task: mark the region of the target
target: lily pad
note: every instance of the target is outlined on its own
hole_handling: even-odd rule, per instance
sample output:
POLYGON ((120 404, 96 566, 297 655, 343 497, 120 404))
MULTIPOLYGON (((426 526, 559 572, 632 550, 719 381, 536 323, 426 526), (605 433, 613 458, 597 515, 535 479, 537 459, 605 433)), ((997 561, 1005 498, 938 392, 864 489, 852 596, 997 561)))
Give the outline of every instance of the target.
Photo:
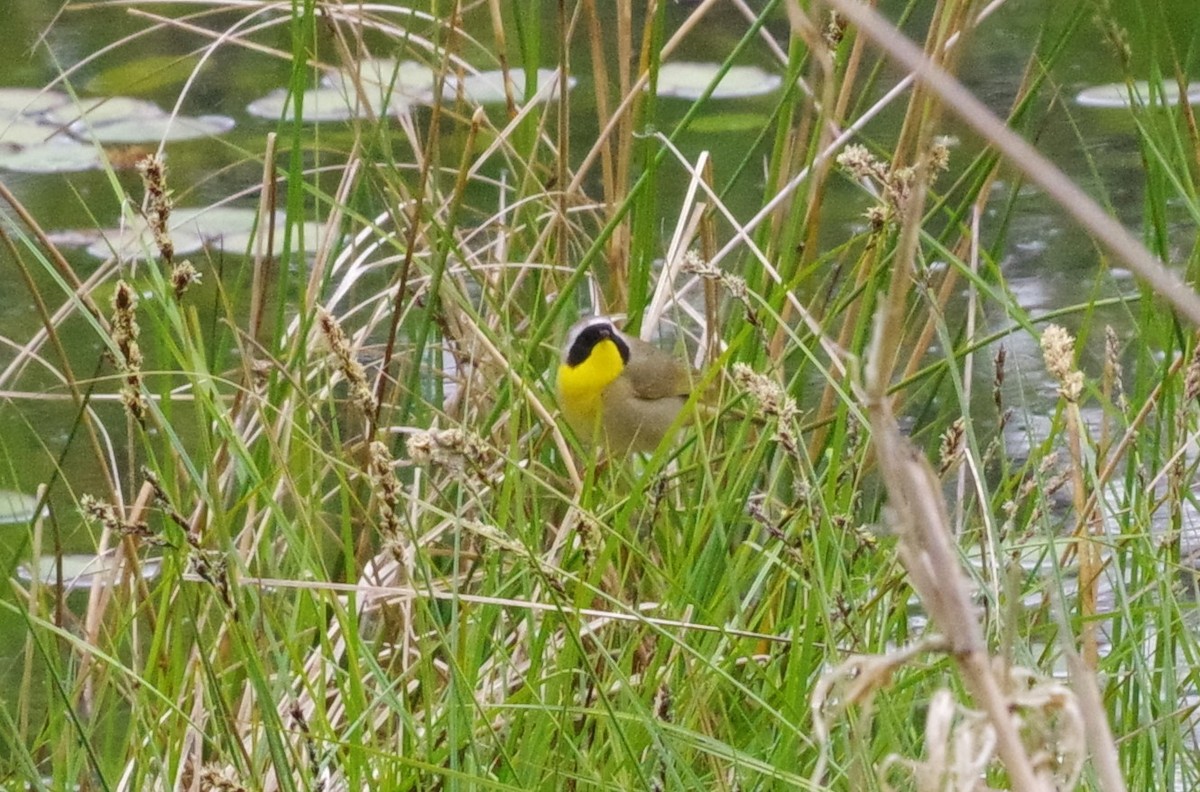
MULTIPOLYGON (((334 121, 342 121, 354 117, 355 113, 343 92, 334 88, 321 88, 305 91, 301 98, 303 120, 307 122, 334 121)), ((273 120, 293 118, 294 101, 290 92, 285 89, 278 89, 250 103, 247 107, 247 112, 254 116, 273 120)))
MULTIPOLYGON (((443 97, 448 100, 454 100, 461 93, 466 100, 478 104, 506 102, 505 81, 506 72, 499 70, 493 70, 467 76, 461 79, 447 78, 443 87, 443 97)), ((536 87, 535 96, 542 101, 557 99, 560 95, 559 71, 552 69, 539 69, 536 73, 536 87)), ((514 99, 521 101, 527 96, 525 72, 515 68, 508 70, 507 75, 514 99)), ((572 89, 578 81, 573 77, 568 77, 567 90, 572 89)))
POLYGON ((126 93, 147 94, 168 86, 183 83, 189 78, 200 62, 199 55, 183 56, 157 54, 146 56, 136 60, 123 62, 100 73, 86 83, 85 88, 89 93, 107 94, 126 93))
POLYGON ((32 119, 21 117, 16 117, 9 120, 0 118, 0 147, 11 149, 44 144, 58 133, 58 128, 39 123, 32 119))
MULTIPOLYGON (((1076 96, 1076 103, 1081 106, 1099 108, 1123 108, 1148 105, 1153 94, 1156 103, 1169 107, 1178 105, 1182 98, 1177 84, 1173 82, 1162 82, 1160 89, 1152 91, 1150 83, 1146 81, 1136 81, 1131 86, 1125 83, 1115 83, 1090 87, 1083 90, 1076 96)), ((1190 86, 1186 94, 1187 104, 1200 104, 1200 86, 1190 86)))
POLYGON ((222 116, 171 116, 155 103, 130 97, 118 96, 106 98, 93 97, 53 108, 45 114, 46 121, 53 125, 66 125, 72 135, 82 140, 106 143, 129 143, 169 141, 206 137, 226 132, 235 125, 233 119, 222 116))
POLYGON ((38 498, 27 494, 8 490, 0 490, 0 525, 19 524, 28 523, 35 515, 38 504, 38 498))
MULTIPOLYGON (((414 103, 429 103, 433 77, 432 70, 411 61, 368 60, 362 64, 359 71, 354 73, 340 71, 325 75, 321 81, 322 87, 305 91, 301 97, 303 120, 307 122, 340 121, 352 118, 401 113, 414 103)), ((252 116, 270 119, 293 118, 294 98, 289 91, 280 88, 249 104, 247 110, 252 116)))
POLYGON ((152 102, 123 96, 85 98, 53 108, 45 116, 48 122, 63 125, 68 125, 83 120, 95 124, 123 120, 131 118, 152 118, 164 115, 164 111, 156 104, 152 102))
MULTIPOLYGON (((657 92, 658 96, 694 100, 700 98, 717 77, 721 69, 721 64, 696 62, 674 62, 661 65, 658 75, 657 92)), ((727 70, 711 93, 709 98, 718 99, 744 98, 773 92, 780 87, 783 78, 754 66, 732 66, 727 70)))
MULTIPOLYGON (((250 249, 256 232, 257 211, 249 208, 220 206, 196 208, 177 208, 172 212, 169 224, 176 255, 185 255, 205 247, 222 250, 229 253, 240 254, 250 249)), ((124 258, 139 258, 146 253, 156 253, 153 237, 143 220, 123 229, 112 229, 101 232, 101 237, 90 242, 85 251, 94 257, 106 259, 115 253, 124 258)), ((298 243, 298 235, 302 232, 310 250, 315 248, 315 242, 321 231, 321 224, 310 222, 293 228, 293 243, 298 243)), ((274 216, 277 227, 282 229, 286 217, 281 211, 274 216)), ((275 243, 277 248, 283 244, 278 235, 275 243)))
POLYGON ((387 106, 392 107, 397 101, 406 106, 415 103, 429 103, 434 82, 434 73, 429 67, 414 61, 396 61, 392 59, 370 59, 357 64, 355 70, 341 70, 327 74, 321 80, 322 86, 340 90, 348 99, 357 97, 359 83, 375 109, 385 104, 383 100, 388 98, 387 106))
POLYGON ((0 144, 0 169, 30 173, 51 173, 70 172, 96 169, 101 166, 101 152, 94 146, 78 142, 68 138, 55 138, 40 145, 7 148, 0 144))
POLYGON ((213 136, 227 132, 235 126, 234 120, 225 116, 209 115, 195 117, 163 115, 151 118, 128 118, 102 123, 79 121, 70 126, 71 133, 80 139, 96 141, 102 143, 132 143, 187 140, 213 136))
POLYGON ((38 115, 68 102, 68 97, 61 92, 19 88, 0 88, 0 118, 7 118, 28 117, 38 115))
MULTIPOLYGON (((26 563, 17 567, 17 578, 28 583, 33 580, 35 571, 37 579, 44 584, 57 584, 61 565, 63 589, 68 591, 92 589, 108 582, 124 559, 121 555, 110 553, 105 555, 85 554, 67 554, 60 557, 52 555, 41 556, 36 563, 36 568, 26 563)), ((139 568, 142 578, 148 580, 157 576, 161 570, 161 558, 142 560, 139 568)))

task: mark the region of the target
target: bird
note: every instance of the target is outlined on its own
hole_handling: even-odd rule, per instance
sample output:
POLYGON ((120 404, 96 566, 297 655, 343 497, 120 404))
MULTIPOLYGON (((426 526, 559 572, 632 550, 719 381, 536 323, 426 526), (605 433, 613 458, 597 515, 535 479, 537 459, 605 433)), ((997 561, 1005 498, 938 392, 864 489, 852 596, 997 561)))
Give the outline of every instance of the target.
POLYGON ((678 424, 677 419, 687 403, 698 376, 688 365, 662 349, 618 330, 611 317, 590 315, 576 323, 567 335, 556 377, 556 390, 563 417, 581 441, 590 446, 604 448, 611 456, 654 451, 678 424))

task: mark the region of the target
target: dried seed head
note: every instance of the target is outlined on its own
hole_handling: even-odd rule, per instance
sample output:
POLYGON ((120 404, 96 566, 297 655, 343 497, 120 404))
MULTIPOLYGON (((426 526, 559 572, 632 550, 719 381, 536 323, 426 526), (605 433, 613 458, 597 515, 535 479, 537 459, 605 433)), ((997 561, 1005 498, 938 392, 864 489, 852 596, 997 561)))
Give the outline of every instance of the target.
POLYGON ((141 331, 136 319, 137 295, 133 288, 124 280, 118 280, 112 300, 113 314, 111 325, 111 334, 121 356, 117 363, 124 375, 121 393, 122 402, 129 414, 140 422, 144 420, 148 407, 141 385, 141 370, 143 359, 137 339, 141 331))
POLYGON ((201 274, 188 259, 172 267, 170 278, 175 298, 178 302, 192 284, 200 285, 201 274))
POLYGON ((469 476, 488 484, 485 472, 492 464, 495 458, 492 450, 480 437, 462 429, 452 428, 443 430, 433 429, 411 435, 407 441, 408 454, 414 463, 444 468, 457 478, 469 476))
POLYGON ((136 167, 142 178, 146 192, 145 211, 146 220, 155 240, 155 244, 164 262, 169 265, 173 263, 174 247, 168 229, 172 203, 171 195, 166 186, 166 168, 165 161, 157 155, 150 155, 139 160, 136 167))
POLYGON ((890 211, 887 207, 880 205, 875 205, 868 208, 864 214, 873 231, 880 231, 885 227, 891 215, 890 211))
POLYGON ((207 764, 202 767, 199 774, 199 788, 208 792, 246 792, 247 788, 242 782, 237 773, 236 769, 231 766, 222 766, 215 764, 207 764))
POLYGON ((797 433, 794 423, 798 410, 795 402, 775 380, 756 372, 746 364, 738 363, 733 366, 733 376, 735 383, 747 393, 759 406, 763 414, 776 420, 775 431, 775 440, 791 455, 797 455, 800 450, 797 433))
POLYGON ((719 279, 721 274, 721 270, 706 260, 696 250, 690 249, 685 253, 681 268, 684 273, 693 274, 706 279, 719 279))
POLYGON ((993 400, 998 412, 1003 413, 1003 387, 1005 375, 1006 349, 1002 344, 998 346, 994 359, 993 400))
POLYGON ((963 441, 965 434, 965 421, 963 417, 959 417, 946 430, 941 437, 939 459, 939 476, 944 475, 959 458, 963 452, 963 441))
POLYGON ((886 171, 886 167, 880 161, 875 158, 865 146, 858 144, 851 144, 846 146, 838 156, 836 162, 856 179, 870 179, 878 181, 886 171))
POLYGON ((931 178, 935 177, 937 173, 949 170, 950 152, 950 144, 952 139, 948 136, 938 136, 934 138, 929 154, 929 165, 931 178))
POLYGON ((751 396, 766 415, 782 419, 793 419, 798 411, 794 400, 788 396, 780 384, 768 376, 756 372, 745 363, 736 363, 733 367, 733 378, 736 384, 751 396))
POLYGON ((1116 332, 1110 325, 1106 325, 1105 332, 1105 380, 1110 388, 1111 397, 1118 408, 1124 413, 1128 411, 1128 405, 1123 386, 1123 371, 1120 361, 1120 343, 1116 332))
POLYGON ((375 396, 367 381, 365 371, 354 355, 344 331, 334 316, 324 308, 319 308, 317 314, 318 324, 332 353, 337 361, 338 368, 347 381, 350 388, 351 398, 358 406, 363 415, 369 420, 374 418, 377 407, 375 396))
POLYGON ((380 531, 386 541, 403 543, 400 519, 402 505, 401 486, 394 472, 392 456, 387 446, 379 441, 373 441, 368 448, 366 468, 370 482, 380 504, 380 531))
POLYGON ((705 280, 715 280, 722 284, 733 298, 743 303, 747 301, 748 291, 744 279, 726 272, 713 265, 701 257, 699 253, 690 249, 686 254, 681 268, 684 273, 693 274, 705 280))
POLYGON ((1051 324, 1044 331, 1041 337, 1041 346, 1046 367, 1051 374, 1059 383, 1059 393, 1070 402, 1078 401, 1083 385, 1083 373, 1074 368, 1074 338, 1063 328, 1057 325, 1051 324))
POLYGON ((828 20, 822 34, 824 40, 827 46, 832 50, 837 48, 843 39, 847 24, 846 18, 834 11, 830 11, 828 20))

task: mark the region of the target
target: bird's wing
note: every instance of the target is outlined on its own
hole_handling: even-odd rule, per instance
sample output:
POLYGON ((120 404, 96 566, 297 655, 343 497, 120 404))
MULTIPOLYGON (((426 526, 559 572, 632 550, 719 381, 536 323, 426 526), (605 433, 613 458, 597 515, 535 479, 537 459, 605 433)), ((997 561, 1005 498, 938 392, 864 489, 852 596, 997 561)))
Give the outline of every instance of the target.
POLYGON ((698 376, 692 369, 682 362, 669 357, 656 347, 637 338, 627 338, 631 351, 630 360, 626 367, 626 375, 633 388, 634 393, 638 398, 650 400, 672 397, 688 397, 698 376), (670 371, 663 371, 663 367, 668 367, 670 371))

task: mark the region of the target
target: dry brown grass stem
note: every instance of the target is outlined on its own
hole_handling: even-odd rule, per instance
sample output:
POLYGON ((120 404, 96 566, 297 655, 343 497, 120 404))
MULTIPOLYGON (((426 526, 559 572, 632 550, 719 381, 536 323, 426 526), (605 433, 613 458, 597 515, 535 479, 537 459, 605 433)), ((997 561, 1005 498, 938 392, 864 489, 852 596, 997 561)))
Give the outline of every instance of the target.
POLYGON ((898 551, 911 583, 940 633, 945 634, 965 687, 988 717, 996 734, 998 753, 1016 789, 1033 791, 1051 789, 1037 777, 1010 710, 1010 703, 996 675, 956 552, 951 544, 951 525, 936 475, 923 455, 901 434, 879 381, 869 379, 872 440, 889 498, 889 522, 898 539, 898 551))
MULTIPOLYGON (((952 528, 937 476, 920 451, 900 432, 888 394, 903 337, 903 325, 919 241, 920 221, 930 178, 926 154, 932 130, 916 131, 908 149, 915 163, 914 177, 901 212, 902 223, 896 243, 889 286, 879 308, 865 366, 866 405, 871 423, 873 446, 888 496, 887 518, 898 540, 898 552, 912 585, 937 629, 947 637, 963 683, 990 720, 996 736, 998 752, 1017 790, 1048 790, 1050 786, 1037 776, 1010 711, 1010 703, 992 666, 987 647, 952 540, 952 528)), ((936 101, 931 95, 910 111, 910 116, 925 119, 937 117, 936 101)), ((863 8, 856 4, 849 18, 858 24, 863 8)), ((919 62, 926 63, 926 57, 905 40, 919 62)), ((833 3, 841 11, 848 4, 838 1, 833 3)))
POLYGON ((1102 697, 1096 683, 1094 669, 1089 668, 1071 644, 1071 631, 1061 601, 1052 611, 1059 627, 1060 646, 1066 660, 1075 697, 1083 718, 1085 736, 1093 765, 1102 792, 1123 792, 1127 789, 1120 767, 1120 762, 1115 739, 1110 727, 1102 697))
MULTIPOLYGON (((791 0, 785 5, 792 35, 804 41, 810 55, 812 68, 816 73, 812 83, 820 88, 821 96, 806 104, 806 112, 815 116, 812 126, 818 131, 817 150, 829 150, 839 128, 841 118, 827 114, 837 106, 837 95, 840 82, 837 75, 832 52, 823 37, 821 26, 809 18, 796 0, 791 0)), ((798 272, 818 255, 819 247, 817 241, 821 226, 820 215, 824 204, 823 197, 834 160, 828 158, 819 158, 812 161, 804 216, 800 226, 805 231, 800 254, 792 269, 798 272)), ((787 336, 783 326, 790 324, 793 308, 789 303, 784 305, 780 317, 780 323, 770 343, 768 354, 773 362, 779 361, 787 336)), ((846 83, 854 83, 853 75, 845 75, 846 83)))
MULTIPOLYGON (((330 270, 335 241, 344 218, 345 210, 357 185, 363 162, 359 157, 351 155, 341 173, 341 177, 330 208, 330 212, 323 225, 323 229, 312 265, 307 289, 304 296, 303 309, 310 312, 315 305, 326 274, 330 270)), ((354 146, 359 146, 357 137, 354 146)))
POLYGON ((857 0, 826 0, 893 59, 916 76, 954 113, 1004 156, 1008 162, 1038 186, 1115 258, 1137 274, 1160 298, 1165 300, 1194 325, 1200 326, 1200 296, 1177 275, 1170 271, 1135 238, 1045 156, 1009 128, 952 76, 930 61, 925 54, 877 12, 857 0))
POLYGON ((275 226, 274 218, 277 205, 277 182, 275 177, 277 142, 277 134, 269 131, 265 142, 260 190, 258 225, 253 262, 249 316, 246 329, 250 337, 261 346, 269 346, 260 335, 267 297, 268 284, 274 282, 273 258, 275 226))

